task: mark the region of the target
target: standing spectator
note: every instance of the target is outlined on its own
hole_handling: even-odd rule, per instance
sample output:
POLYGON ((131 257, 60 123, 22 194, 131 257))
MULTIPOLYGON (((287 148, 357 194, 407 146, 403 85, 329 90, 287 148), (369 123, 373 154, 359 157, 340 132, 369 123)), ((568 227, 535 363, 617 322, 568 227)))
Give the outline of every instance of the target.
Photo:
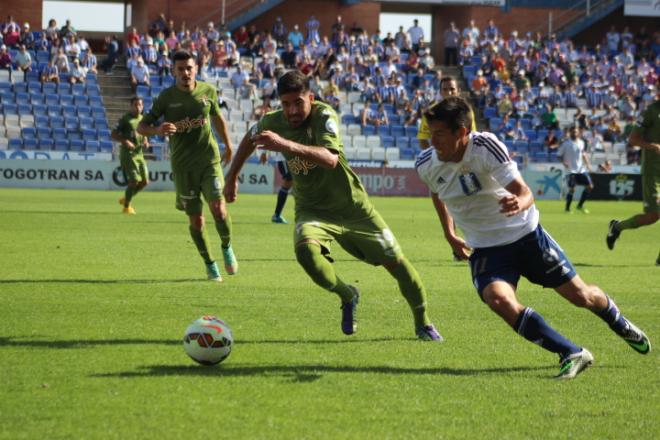
POLYGON ((250 78, 248 72, 244 71, 244 70, 240 64, 237 67, 235 72, 231 75, 230 81, 234 89, 238 89, 244 84, 246 79, 249 81, 250 78))
POLYGON ((280 47, 284 47, 288 33, 287 34, 287 29, 283 22, 281 17, 278 16, 275 21, 272 31, 272 36, 277 43, 280 47))
POLYGON ((75 28, 72 25, 69 19, 67 19, 64 26, 60 29, 60 38, 71 37, 75 37, 77 33, 75 28))
POLYGON ((621 38, 620 34, 616 31, 616 27, 613 25, 610 30, 606 35, 607 47, 609 55, 613 56, 617 54, 619 49, 619 45, 621 38))
POLYGON ((116 62, 119 56, 120 52, 119 42, 116 35, 114 35, 111 37, 107 36, 105 39, 106 51, 106 57, 101 66, 106 74, 111 72, 112 68, 116 62))
POLYGON ((149 29, 149 34, 154 37, 160 32, 164 33, 167 28, 167 20, 164 12, 161 12, 157 18, 150 24, 149 29))
POLYGON ((408 29, 408 33, 410 37, 411 42, 413 51, 417 52, 419 48, 419 44, 420 40, 424 38, 424 32, 422 28, 418 25, 418 19, 413 19, 413 26, 408 29))
POLYGON ((490 19, 488 22, 488 26, 485 28, 484 33, 485 38, 491 41, 492 41, 496 40, 499 35, 499 31, 495 24, 494 25, 494 20, 490 19))
POLYGON ((130 70, 130 76, 131 86, 134 94, 138 85, 143 85, 150 86, 150 73, 148 67, 144 63, 144 61, 140 58, 138 58, 137 63, 130 70))
POLYGON ((215 28, 214 24, 211 20, 207 25, 206 36, 207 41, 210 43, 219 41, 221 37, 220 32, 215 28))
POLYGON ((593 184, 588 171, 590 171, 590 164, 586 153, 584 140, 580 138, 578 128, 574 126, 570 128, 569 137, 558 149, 558 160, 563 164, 567 171, 567 179, 568 191, 566 195, 566 201, 565 212, 570 213, 570 208, 575 190, 576 185, 584 186, 582 194, 576 209, 588 215, 589 211, 583 206, 590 193, 593 189, 593 184))
POLYGON ((57 23, 55 19, 50 19, 47 27, 44 31, 49 41, 51 41, 59 39, 59 30, 57 26, 57 23))
POLYGON ((456 65, 457 63, 458 49, 460 37, 460 33, 454 22, 452 21, 449 28, 444 32, 444 36, 445 56, 444 61, 445 65, 456 65))
POLYGON ((32 71, 32 65, 33 61, 31 55, 27 50, 24 44, 20 46, 20 50, 16 55, 15 60, 17 69, 24 73, 24 81, 27 82, 27 72, 32 71))
POLYGON ((5 44, 0 45, 0 69, 9 71, 9 78, 10 82, 13 82, 13 67, 11 55, 9 53, 5 44))
POLYGON ((478 43, 479 39, 480 32, 479 28, 475 25, 475 21, 470 19, 469 25, 463 29, 462 34, 463 39, 468 41, 470 45, 478 43))
POLYGON ((403 47, 405 43, 408 39, 409 38, 407 34, 404 30, 404 26, 399 26, 399 31, 395 34, 394 39, 396 45, 399 49, 403 48, 403 47))
POLYGON ((133 27, 132 27, 130 31, 127 33, 126 38, 126 43, 128 47, 130 47, 134 45, 138 45, 140 42, 140 36, 137 30, 137 28, 133 27))
POLYGON ((306 42, 308 43, 312 41, 320 42, 320 38, 319 31, 320 23, 313 14, 305 24, 307 31, 307 37, 306 42))
POLYGON ((299 30, 299 28, 298 24, 295 24, 292 31, 290 32, 289 33, 287 38, 288 42, 292 44, 294 49, 298 50, 302 46, 304 42, 304 38, 302 34, 299 30))

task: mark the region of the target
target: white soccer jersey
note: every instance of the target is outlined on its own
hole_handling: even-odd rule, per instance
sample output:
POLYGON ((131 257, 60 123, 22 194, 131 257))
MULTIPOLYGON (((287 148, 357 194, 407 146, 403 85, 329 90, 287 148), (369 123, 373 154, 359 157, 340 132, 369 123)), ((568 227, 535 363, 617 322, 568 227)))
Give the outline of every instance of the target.
POLYGON ((462 231, 466 242, 472 248, 492 247, 512 243, 536 229, 540 216, 534 205, 519 214, 509 217, 500 212, 499 200, 510 194, 504 187, 520 175, 515 162, 510 159, 506 147, 491 133, 472 132, 462 161, 457 163, 440 161, 433 147, 422 152, 415 164, 419 176, 446 205, 455 222, 462 231))
POLYGON ((557 155, 561 157, 568 163, 570 173, 584 173, 586 169, 583 159, 583 154, 585 147, 585 142, 581 139, 574 140, 569 139, 562 143, 557 152, 557 155))

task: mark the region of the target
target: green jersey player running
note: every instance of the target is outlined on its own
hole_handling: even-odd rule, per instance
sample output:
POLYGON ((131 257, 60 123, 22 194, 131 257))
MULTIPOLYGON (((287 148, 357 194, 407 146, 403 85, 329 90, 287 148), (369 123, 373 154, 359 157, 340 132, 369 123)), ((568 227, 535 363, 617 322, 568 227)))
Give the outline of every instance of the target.
POLYGON ((123 115, 112 132, 112 139, 120 143, 120 166, 127 182, 127 186, 124 196, 118 200, 123 207, 123 214, 134 215, 136 212, 131 204, 132 198, 148 184, 148 171, 146 161, 143 154, 143 148, 148 147, 148 138, 137 133, 137 127, 142 118, 143 102, 140 97, 135 96, 131 98, 130 102, 131 110, 127 113, 123 115))
MULTIPOLYGON (((656 99, 641 115, 637 125, 631 134, 629 144, 638 146, 642 148, 641 174, 642 174, 643 212, 621 221, 611 220, 606 240, 608 248, 612 250, 622 231, 628 229, 634 229, 655 224, 660 217, 660 77, 655 84, 658 88, 656 99)), ((660 265, 660 253, 656 260, 656 265, 660 265)))
POLYGON ((191 54, 186 51, 177 51, 173 57, 174 65, 175 85, 166 89, 155 99, 151 111, 143 118, 138 127, 138 133, 145 135, 169 136, 171 163, 176 192, 176 208, 187 213, 190 223, 189 232, 206 265, 208 278, 215 281, 222 281, 221 274, 213 257, 205 227, 203 212, 202 195, 207 202, 214 219, 216 229, 221 239, 221 248, 227 273, 231 275, 237 273, 238 265, 231 246, 231 220, 222 195, 224 181, 218 145, 211 129, 211 122, 226 146, 221 161, 227 164, 232 159, 232 147, 228 134, 226 124, 221 114, 215 88, 205 83, 196 81, 197 66, 191 54), (164 118, 164 122, 156 125, 160 118, 164 118))
POLYGON ((321 287, 338 295, 342 303, 341 329, 347 336, 356 332, 356 311, 360 294, 354 286, 348 285, 337 276, 331 263, 330 252, 331 243, 336 240, 351 255, 370 264, 384 266, 396 280, 412 311, 417 337, 423 340, 443 341, 441 336, 429 319, 426 309, 426 296, 424 287, 416 271, 403 254, 394 236, 380 215, 373 207, 359 178, 348 165, 339 133, 338 117, 329 105, 315 101, 307 79, 301 72, 291 71, 282 76, 277 84, 282 109, 266 114, 244 137, 228 173, 224 195, 228 203, 236 201, 238 188, 237 177, 244 163, 257 146, 263 149, 282 153, 292 174, 295 202, 295 222, 294 244, 297 260, 313 281, 321 287))

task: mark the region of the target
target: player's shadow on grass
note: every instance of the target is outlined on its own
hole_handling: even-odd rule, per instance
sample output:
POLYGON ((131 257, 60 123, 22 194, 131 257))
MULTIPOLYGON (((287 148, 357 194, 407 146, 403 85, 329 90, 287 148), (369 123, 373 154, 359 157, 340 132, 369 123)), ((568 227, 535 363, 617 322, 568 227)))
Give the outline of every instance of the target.
POLYGON ((338 366, 318 364, 302 365, 282 365, 260 366, 233 364, 229 363, 210 367, 194 365, 178 366, 166 366, 156 365, 143 367, 136 371, 131 371, 114 373, 96 374, 90 377, 105 378, 139 378, 177 376, 234 377, 265 377, 272 376, 279 377, 296 382, 311 382, 321 379, 325 374, 332 373, 348 374, 355 373, 365 373, 397 375, 432 375, 455 376, 475 376, 513 374, 517 375, 521 373, 532 372, 543 372, 538 377, 548 377, 555 368, 551 366, 479 368, 457 368, 441 367, 419 368, 406 368, 386 366, 338 366))
MULTIPOLYGON (((0 348, 5 347, 18 347, 50 349, 77 349, 98 346, 123 345, 163 345, 176 346, 182 344, 182 340, 176 339, 128 339, 130 338, 87 340, 85 339, 55 340, 4 337, 0 337, 0 348)), ((247 340, 237 339, 234 343, 242 345, 255 345, 278 344, 294 345, 317 344, 353 344, 383 342, 399 342, 407 340, 411 342, 418 342, 413 338, 401 338, 371 338, 365 339, 349 338, 345 338, 333 340, 323 339, 310 340, 298 339, 247 340)))

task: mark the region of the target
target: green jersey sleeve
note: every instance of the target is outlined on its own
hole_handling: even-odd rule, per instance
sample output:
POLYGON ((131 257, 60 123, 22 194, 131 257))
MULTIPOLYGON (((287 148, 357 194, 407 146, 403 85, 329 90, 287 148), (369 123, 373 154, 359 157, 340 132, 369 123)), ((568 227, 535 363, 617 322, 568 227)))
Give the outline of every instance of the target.
POLYGON ((148 125, 153 125, 163 116, 165 107, 165 103, 163 101, 165 100, 164 93, 161 93, 153 102, 152 107, 148 113, 143 117, 142 122, 148 125))
POLYGON ((338 152, 343 150, 343 146, 340 138, 339 127, 339 120, 335 111, 329 106, 325 104, 319 104, 312 107, 312 131, 313 135, 312 144, 325 147, 338 152))

